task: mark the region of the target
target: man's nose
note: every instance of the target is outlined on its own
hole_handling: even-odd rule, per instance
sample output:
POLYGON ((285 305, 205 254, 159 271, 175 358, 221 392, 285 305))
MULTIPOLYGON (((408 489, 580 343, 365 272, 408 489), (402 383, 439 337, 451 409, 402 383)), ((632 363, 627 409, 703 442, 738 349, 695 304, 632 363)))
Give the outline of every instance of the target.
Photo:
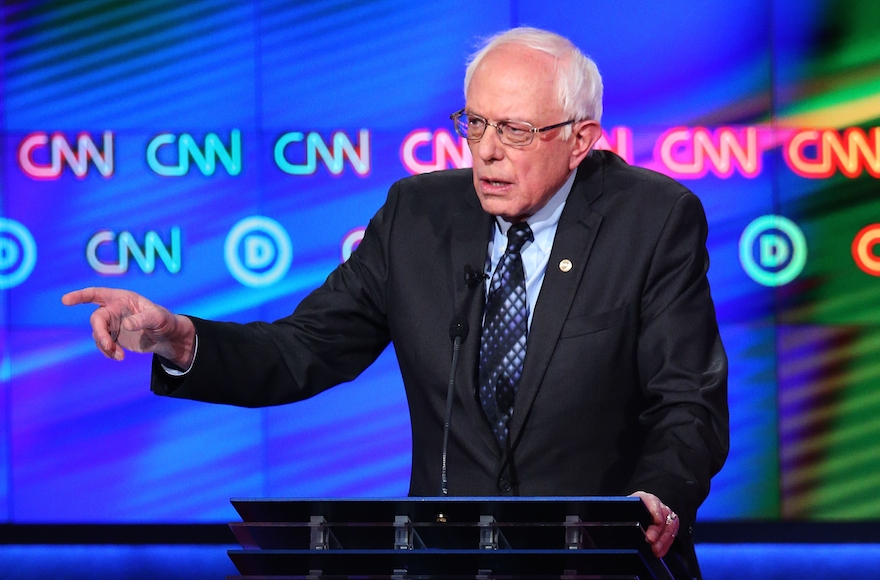
POLYGON ((478 155, 485 161, 497 160, 503 158, 503 145, 500 139, 500 135, 496 127, 492 126, 487 126, 482 137, 478 143, 478 155))

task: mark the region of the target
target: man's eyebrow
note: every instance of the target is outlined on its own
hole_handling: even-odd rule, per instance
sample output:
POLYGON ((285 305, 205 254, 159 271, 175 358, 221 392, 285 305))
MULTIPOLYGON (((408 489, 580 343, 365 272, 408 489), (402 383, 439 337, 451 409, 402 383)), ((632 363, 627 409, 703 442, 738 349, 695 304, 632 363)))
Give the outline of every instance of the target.
MULTIPOLYGON (((489 121, 493 121, 484 115, 477 113, 465 108, 464 113, 470 116, 477 117, 489 121)), ((521 119, 507 118, 493 120, 496 123, 525 122, 528 122, 521 119)))

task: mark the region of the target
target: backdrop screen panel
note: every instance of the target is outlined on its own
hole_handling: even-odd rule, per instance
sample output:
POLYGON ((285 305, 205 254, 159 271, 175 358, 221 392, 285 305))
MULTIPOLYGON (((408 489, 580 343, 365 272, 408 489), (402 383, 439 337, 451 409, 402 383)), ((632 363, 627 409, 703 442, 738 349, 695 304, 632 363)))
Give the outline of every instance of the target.
POLYGON ((411 450, 409 417, 394 354, 391 348, 360 378, 297 405, 251 410, 154 397, 148 390, 149 357, 130 355, 119 364, 97 353, 88 329, 89 308, 64 308, 59 296, 74 288, 104 284, 135 290, 179 313, 232 321, 283 318, 348 255, 394 181, 409 174, 470 165, 468 149, 454 133, 447 116, 462 106, 464 64, 480 38, 515 25, 534 25, 564 34, 598 62, 606 87, 603 147, 638 165, 678 178, 702 199, 709 221, 710 281, 730 362, 731 454, 699 516, 704 520, 759 519, 851 520, 880 518, 875 482, 880 480, 880 310, 875 307, 880 281, 880 42, 880 4, 865 0, 745 0, 733 5, 682 0, 660 3, 498 0, 417 2, 402 0, 284 2, 271 0, 9 1, 3 5, 0 108, 0 521, 19 523, 225 522, 236 519, 229 497, 389 497, 407 493, 411 450))

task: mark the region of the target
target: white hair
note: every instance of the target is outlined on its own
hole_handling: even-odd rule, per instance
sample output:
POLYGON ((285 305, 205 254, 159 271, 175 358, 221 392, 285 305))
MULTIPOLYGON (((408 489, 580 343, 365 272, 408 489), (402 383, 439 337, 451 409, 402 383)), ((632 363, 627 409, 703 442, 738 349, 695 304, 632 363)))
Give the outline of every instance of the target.
MULTIPOLYGON (((474 72, 484 57, 492 50, 500 45, 511 44, 544 52, 554 57, 558 66, 556 70, 556 91, 559 104, 569 119, 601 121, 603 88, 601 76, 595 63, 585 55, 569 40, 555 33, 535 28, 519 27, 499 33, 485 40, 482 47, 469 58, 464 81, 464 90, 466 94, 474 72)), ((565 139, 570 133, 570 125, 561 137, 565 139)))

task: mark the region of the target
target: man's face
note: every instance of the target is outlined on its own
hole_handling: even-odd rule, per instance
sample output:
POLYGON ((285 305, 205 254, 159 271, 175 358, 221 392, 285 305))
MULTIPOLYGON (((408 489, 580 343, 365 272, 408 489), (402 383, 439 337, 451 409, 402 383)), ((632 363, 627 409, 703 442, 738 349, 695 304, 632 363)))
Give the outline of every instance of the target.
MULTIPOLYGON (((559 138, 560 128, 537 134, 528 146, 518 147, 502 144, 494 127, 488 127, 479 142, 468 142, 473 158, 474 185, 484 211, 512 222, 522 221, 542 208, 586 154, 580 139, 574 136, 564 141, 559 138)), ((466 94, 466 112, 486 118, 490 123, 513 120, 527 122, 538 128, 568 121, 558 102, 555 87, 554 58, 544 53, 515 45, 501 45, 487 54, 475 70, 466 94)))

